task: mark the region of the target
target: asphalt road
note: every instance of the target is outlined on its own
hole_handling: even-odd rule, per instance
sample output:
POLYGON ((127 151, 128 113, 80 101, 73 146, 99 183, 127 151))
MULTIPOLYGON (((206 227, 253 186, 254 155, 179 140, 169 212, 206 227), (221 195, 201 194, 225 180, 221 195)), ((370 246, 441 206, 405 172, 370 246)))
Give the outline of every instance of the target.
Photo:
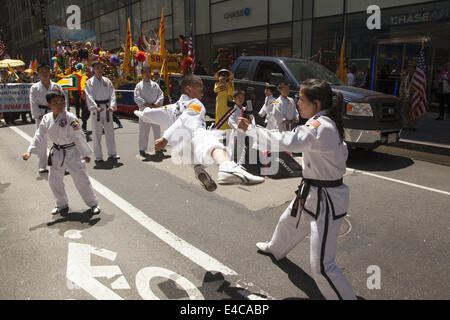
MULTIPOLYGON (((190 166, 175 166, 169 158, 142 158, 137 155, 137 122, 124 119, 125 128, 115 131, 121 161, 117 164, 89 165, 89 169, 103 212, 97 216, 90 215, 68 175, 65 180, 70 202, 71 213, 63 217, 50 215, 54 201, 45 175, 39 176, 35 157, 26 162, 20 159, 34 133, 34 124, 0 128, 0 299, 134 299, 266 299, 320 299, 321 295, 310 275, 309 244, 308 238, 293 250, 286 259, 276 262, 271 257, 258 254, 254 243, 270 239, 280 215, 292 199, 299 179, 267 180, 264 184, 253 187, 235 186, 221 187, 214 193, 205 192, 197 183, 190 166)), ((450 158, 412 151, 383 147, 371 153, 354 151, 350 156, 345 181, 352 191, 349 215, 342 228, 342 236, 338 242, 337 264, 343 271, 359 297, 366 299, 449 299, 450 189, 450 158), (379 270, 379 283, 373 281, 379 270)), ((216 178, 217 168, 209 168, 209 172, 216 178)))

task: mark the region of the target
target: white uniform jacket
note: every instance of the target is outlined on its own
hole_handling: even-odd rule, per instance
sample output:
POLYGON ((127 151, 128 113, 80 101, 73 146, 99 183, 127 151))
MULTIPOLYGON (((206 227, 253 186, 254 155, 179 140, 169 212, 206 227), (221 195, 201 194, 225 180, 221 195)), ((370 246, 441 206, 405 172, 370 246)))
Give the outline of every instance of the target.
POLYGON ((117 105, 115 91, 112 82, 108 78, 104 77, 100 80, 95 76, 94 76, 87 80, 85 89, 87 106, 90 111, 95 111, 98 106, 97 101, 110 101, 106 104, 110 107, 114 108, 114 110, 117 110, 117 105))
MULTIPOLYGON (((65 161, 79 161, 83 158, 88 157, 92 154, 92 150, 86 141, 86 137, 81 129, 80 123, 76 117, 76 116, 69 112, 66 111, 58 115, 56 119, 54 119, 53 113, 48 113, 43 118, 28 149, 28 152, 39 155, 40 154, 46 153, 47 145, 47 137, 55 144, 62 146, 75 143, 74 147, 67 149, 67 153, 65 161)), ((57 156, 58 160, 62 160, 62 152, 55 152, 53 157, 57 156)))
MULTIPOLYGON (((346 162, 348 155, 348 151, 346 143, 340 139, 335 123, 330 118, 326 116, 326 111, 322 111, 313 118, 308 121, 306 125, 297 127, 292 132, 273 132, 263 128, 252 126, 248 129, 247 134, 254 138, 255 147, 263 151, 286 151, 298 153, 303 153, 302 165, 303 169, 303 178, 316 180, 335 181, 341 179, 346 172, 346 162)), ((349 193, 348 188, 345 184, 341 186, 333 188, 327 188, 327 192, 331 198, 334 207, 333 217, 337 218, 347 213, 349 202, 349 193)), ((317 208, 318 192, 316 187, 312 187, 306 201, 305 209, 314 215, 318 215, 317 208)), ((324 210, 323 205, 320 210, 324 210)))
POLYGON ((140 111, 142 111, 146 108, 145 105, 146 103, 153 104, 160 106, 163 106, 164 102, 164 95, 162 91, 156 82, 150 81, 151 82, 140 81, 136 86, 134 92, 134 101, 138 106, 140 111))
POLYGON ((188 98, 190 99, 187 95, 183 95, 185 100, 179 105, 180 109, 178 110, 177 104, 169 106, 172 111, 171 114, 176 118, 177 118, 173 125, 165 131, 163 138, 169 142, 170 145, 178 141, 177 137, 174 141, 174 136, 178 129, 183 128, 189 130, 193 134, 197 129, 201 128, 206 129, 205 117, 206 115, 206 109, 200 100, 196 99, 187 100, 188 98), (180 111, 182 114, 178 115, 180 111))
POLYGON ((286 131, 287 129, 284 121, 288 120, 292 121, 300 117, 296 108, 295 101, 289 97, 285 98, 281 95, 273 104, 273 113, 274 122, 276 122, 276 128, 280 131, 286 131))
POLYGON ((50 81, 49 89, 47 90, 40 80, 38 83, 33 84, 30 90, 30 106, 32 117, 33 119, 38 120, 49 110, 44 108, 40 108, 39 106, 47 106, 46 95, 49 91, 53 91, 55 90, 63 92, 61 86, 54 82, 50 81))

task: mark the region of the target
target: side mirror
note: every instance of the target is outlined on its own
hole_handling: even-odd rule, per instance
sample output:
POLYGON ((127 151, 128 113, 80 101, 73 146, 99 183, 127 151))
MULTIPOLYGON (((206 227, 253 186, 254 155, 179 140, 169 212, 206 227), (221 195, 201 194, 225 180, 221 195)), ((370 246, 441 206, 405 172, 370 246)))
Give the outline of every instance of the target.
POLYGON ((282 73, 271 73, 270 76, 270 83, 276 85, 280 84, 284 79, 284 77, 282 73))

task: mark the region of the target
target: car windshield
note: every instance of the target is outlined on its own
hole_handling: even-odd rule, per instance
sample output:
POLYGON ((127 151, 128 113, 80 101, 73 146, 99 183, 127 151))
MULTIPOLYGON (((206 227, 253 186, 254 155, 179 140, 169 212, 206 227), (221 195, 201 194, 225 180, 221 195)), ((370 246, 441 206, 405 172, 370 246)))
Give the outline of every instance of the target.
POLYGON ((306 61, 284 61, 285 65, 288 67, 299 84, 303 83, 305 80, 312 79, 318 79, 323 80, 327 82, 331 85, 344 85, 342 81, 339 79, 331 72, 323 66, 317 63, 310 62, 306 61))

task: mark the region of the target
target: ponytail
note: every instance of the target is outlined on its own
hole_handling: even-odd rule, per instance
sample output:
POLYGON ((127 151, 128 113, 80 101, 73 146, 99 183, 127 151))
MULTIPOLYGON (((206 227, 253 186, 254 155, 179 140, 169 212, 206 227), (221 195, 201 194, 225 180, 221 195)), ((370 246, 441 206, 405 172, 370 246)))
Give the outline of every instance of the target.
POLYGON ((321 110, 327 110, 327 116, 335 122, 341 141, 343 141, 345 136, 343 122, 343 117, 345 110, 345 104, 343 94, 339 92, 334 94, 329 84, 325 81, 317 79, 310 79, 303 82, 301 86, 303 93, 308 99, 310 101, 319 100, 321 104, 321 110))
POLYGON ((334 99, 332 108, 328 110, 327 116, 335 122, 341 141, 345 140, 344 139, 345 134, 343 122, 343 117, 345 110, 345 104, 343 94, 340 92, 336 93, 336 98, 334 99))

